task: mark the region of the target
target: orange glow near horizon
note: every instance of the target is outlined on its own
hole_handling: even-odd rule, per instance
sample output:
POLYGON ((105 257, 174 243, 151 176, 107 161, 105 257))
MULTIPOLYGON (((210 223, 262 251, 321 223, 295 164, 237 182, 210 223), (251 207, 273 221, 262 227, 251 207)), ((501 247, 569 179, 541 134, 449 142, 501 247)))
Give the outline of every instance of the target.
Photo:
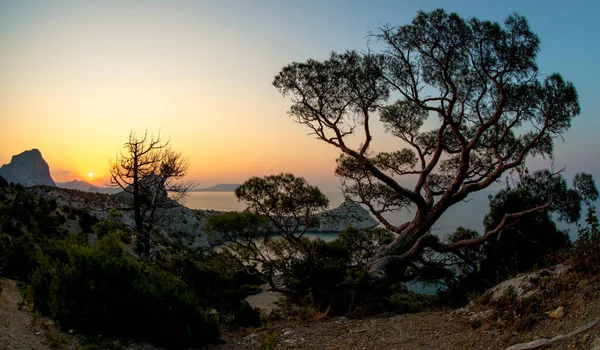
POLYGON ((181 11, 164 9, 162 5, 133 6, 119 5, 122 16, 100 16, 94 11, 109 11, 111 6, 98 4, 71 4, 63 13, 53 10, 44 15, 46 19, 13 29, 11 34, 0 38, 5 47, 0 50, 0 115, 2 147, 0 151, 0 163, 8 163, 11 156, 32 148, 38 148, 49 165, 55 181, 85 180, 101 186, 108 183, 109 167, 131 132, 161 134, 162 140, 169 140, 174 149, 182 152, 190 161, 189 178, 205 183, 232 181, 240 182, 251 176, 287 172, 319 177, 332 177, 337 151, 306 136, 307 131, 287 117, 288 102, 270 83, 278 68, 289 62, 288 57, 278 62, 260 45, 253 46, 238 41, 240 33, 231 29, 224 31, 218 43, 213 38, 215 22, 198 20, 181 11), (246 61, 235 64, 240 49, 246 61), (69 11, 84 11, 78 16, 68 16, 69 11))
MULTIPOLYGON (((11 156, 32 148, 38 148, 49 165, 55 181, 86 180, 99 185, 108 183, 108 169, 131 131, 157 133, 190 160, 189 177, 207 182, 227 180, 242 181, 255 174, 289 171, 309 174, 330 175, 337 152, 308 138, 305 131, 286 116, 288 104, 269 83, 276 71, 267 70, 260 75, 263 81, 258 88, 251 86, 254 78, 248 77, 246 67, 228 65, 231 50, 191 51, 186 48, 202 45, 207 36, 189 34, 210 31, 191 19, 149 11, 147 17, 131 23, 124 19, 100 20, 90 13, 88 26, 81 31, 81 18, 55 18, 19 28, 6 41, 8 47, 0 52, 0 97, 1 138, 4 144, 0 152, 0 163, 8 163, 11 156), (222 79, 230 75, 237 84, 232 85, 222 79), (88 40, 91 35, 95 39, 93 44, 88 40), (87 176, 92 168, 94 177, 87 176), (158 42, 162 49, 155 49, 158 42)), ((243 47, 250 59, 265 60, 259 48, 243 47)))
MULTIPOLYGON (((200 186, 242 182, 250 177, 287 172, 315 181, 338 183, 334 171, 338 150, 307 135, 309 129, 296 123, 287 114, 291 103, 288 97, 282 97, 271 84, 273 77, 288 63, 309 59, 326 59, 331 51, 366 48, 365 34, 382 23, 400 24, 409 22, 422 5, 419 1, 409 6, 403 2, 391 6, 344 5, 344 9, 355 11, 356 20, 348 18, 338 5, 303 2, 236 2, 235 6, 214 2, 159 1, 155 2, 121 1, 30 1, 0 2, 0 164, 9 163, 12 156, 33 148, 40 149, 56 183, 82 179, 100 187, 108 184, 110 165, 127 140, 130 132, 158 134, 189 159, 188 179, 197 181, 200 186)), ((566 136, 575 151, 569 156, 586 164, 597 127, 588 120, 574 122, 579 137, 566 136)), ((374 119, 372 151, 395 150, 402 146, 398 140, 384 134, 382 126, 374 119)), ((560 65, 543 71, 564 71, 571 66, 560 65)), ((594 115, 595 108, 586 108, 582 102, 582 111, 594 115)), ((566 162, 557 161, 556 166, 561 168, 566 162)))

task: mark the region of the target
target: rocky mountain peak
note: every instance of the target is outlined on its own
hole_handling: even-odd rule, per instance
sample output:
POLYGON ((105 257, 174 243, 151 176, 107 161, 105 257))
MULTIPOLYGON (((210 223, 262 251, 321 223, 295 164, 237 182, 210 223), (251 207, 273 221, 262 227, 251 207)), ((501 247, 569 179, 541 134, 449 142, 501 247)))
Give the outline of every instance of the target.
POLYGON ((50 174, 49 167, 45 160, 43 158, 41 152, 37 149, 32 149, 13 156, 9 164, 5 164, 0 167, 0 176, 4 177, 7 181, 21 184, 25 186, 45 185, 50 186, 56 186, 50 174))

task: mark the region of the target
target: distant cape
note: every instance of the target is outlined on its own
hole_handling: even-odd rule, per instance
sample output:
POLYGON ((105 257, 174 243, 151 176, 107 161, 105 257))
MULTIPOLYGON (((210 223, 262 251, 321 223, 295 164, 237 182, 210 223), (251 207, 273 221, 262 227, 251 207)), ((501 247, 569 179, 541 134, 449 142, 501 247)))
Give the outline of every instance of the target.
POLYGON ((113 194, 121 191, 121 188, 113 188, 99 187, 89 183, 85 181, 75 180, 67 182, 57 182, 56 185, 58 187, 68 189, 78 190, 86 192, 96 193, 113 194))
POLYGON ((241 185, 239 184, 217 184, 217 185, 210 187, 206 188, 194 189, 190 190, 193 192, 233 192, 241 185))

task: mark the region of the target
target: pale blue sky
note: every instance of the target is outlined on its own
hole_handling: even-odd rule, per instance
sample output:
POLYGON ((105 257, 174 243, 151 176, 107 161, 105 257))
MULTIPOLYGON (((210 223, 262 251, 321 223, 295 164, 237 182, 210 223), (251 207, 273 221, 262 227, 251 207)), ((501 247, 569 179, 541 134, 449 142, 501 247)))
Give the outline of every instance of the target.
MULTIPOLYGON (((285 115, 290 103, 270 85, 273 78, 285 64, 310 58, 324 59, 333 51, 367 48, 369 31, 376 31, 381 24, 401 25, 410 22, 418 10, 428 11, 440 7, 463 16, 502 22, 512 12, 523 14, 542 41, 538 62, 542 73, 558 72, 575 84, 580 96, 582 115, 575 121, 563 144, 556 144, 556 167, 566 166, 569 173, 587 171, 600 176, 597 150, 600 146, 598 94, 600 51, 600 2, 594 1, 216 1, 11 1, 3 0, 0 5, 0 164, 7 163, 12 155, 33 147, 40 148, 56 174, 78 178, 89 172, 97 173, 99 182, 106 173, 107 165, 131 130, 162 130, 163 135, 170 136, 174 146, 190 156, 190 174, 206 186, 219 182, 240 182, 251 176, 290 170, 315 182, 331 182, 336 151, 306 135, 307 131, 285 115)), ((392 143, 381 135, 381 150, 392 143)))

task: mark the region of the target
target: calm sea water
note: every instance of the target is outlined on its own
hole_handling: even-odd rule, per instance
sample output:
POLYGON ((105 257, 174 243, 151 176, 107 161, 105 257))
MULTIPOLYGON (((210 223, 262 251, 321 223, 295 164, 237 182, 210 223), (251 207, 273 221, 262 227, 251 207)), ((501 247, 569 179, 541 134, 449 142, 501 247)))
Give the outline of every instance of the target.
MULTIPOLYGON (((480 193, 468 202, 463 202, 456 205, 449 209, 436 223, 432 229, 433 232, 441 237, 452 232, 459 226, 476 230, 481 233, 483 229, 483 218, 488 210, 488 201, 487 194, 480 193)), ((246 205, 238 200, 233 192, 190 192, 186 198, 183 204, 188 207, 194 209, 208 209, 222 211, 241 211, 245 209, 246 205)), ((390 213, 385 216, 392 224, 399 225, 411 219, 414 213, 408 212, 401 212, 397 213, 390 213)), ((324 191, 330 202, 330 208, 334 208, 340 205, 344 200, 343 194, 339 191, 324 191)), ((410 283, 406 285, 411 291, 420 293, 433 294, 437 291, 435 286, 423 286, 417 283, 410 283)), ((332 233, 307 233, 306 236, 311 237, 317 237, 326 241, 330 241, 336 238, 338 234, 332 233)))
MULTIPOLYGON (((478 192, 466 201, 457 204, 451 207, 435 224, 432 229, 433 233, 441 237, 453 232, 459 226, 475 230, 481 234, 483 231, 483 219, 489 210, 489 202, 488 195, 494 193, 491 190, 478 192)), ((190 192, 183 204, 192 209, 209 209, 223 211, 241 211, 245 209, 245 203, 238 201, 233 192, 190 192)), ((392 224, 399 225, 411 219, 414 213, 408 212, 401 212, 397 213, 389 213, 385 216, 392 224)), ((330 199, 330 208, 334 208, 340 205, 344 201, 344 197, 340 191, 322 192, 330 199)), ((434 286, 423 286, 417 283, 406 284, 411 291, 430 294, 435 293, 436 289, 434 286)), ((338 234, 332 233, 325 234, 321 233, 307 233, 307 237, 318 237, 326 241, 330 241, 336 238, 338 234)), ((567 229, 570 231, 571 239, 575 238, 576 231, 566 224, 560 223, 557 226, 561 229, 567 229)))
MULTIPOLYGON (((432 229, 433 232, 442 236, 452 232, 459 226, 461 226, 481 232, 483 231, 483 217, 488 211, 488 202, 487 193, 481 192, 468 201, 460 203, 450 208, 436 223, 432 229)), ((183 204, 188 207, 194 209, 207 209, 223 211, 241 211, 245 209, 246 205, 238 200, 233 192, 190 192, 186 198, 183 204)), ((399 225, 411 219, 415 212, 397 212, 384 215, 392 224, 399 225)), ((334 208, 340 205, 344 201, 344 197, 340 191, 323 191, 330 201, 330 208, 334 208)), ((330 240, 335 238, 335 234, 319 234, 319 236, 326 240, 330 240)))

